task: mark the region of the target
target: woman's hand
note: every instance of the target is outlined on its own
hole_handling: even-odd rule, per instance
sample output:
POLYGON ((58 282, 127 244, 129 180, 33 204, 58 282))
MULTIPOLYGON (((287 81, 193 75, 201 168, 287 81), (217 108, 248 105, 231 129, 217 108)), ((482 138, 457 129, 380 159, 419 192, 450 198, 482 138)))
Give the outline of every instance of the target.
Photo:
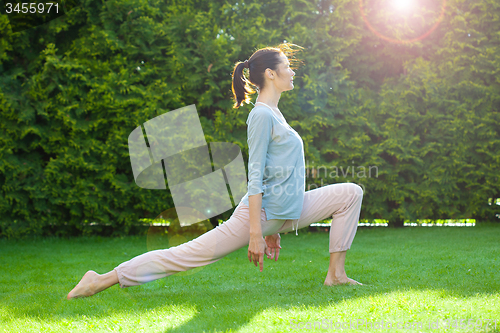
POLYGON ((264 252, 269 258, 270 254, 266 245, 266 241, 264 239, 261 234, 261 236, 251 236, 248 249, 248 257, 250 262, 254 261, 254 263, 257 268, 257 263, 259 263, 261 273, 263 270, 263 258, 264 252))
POLYGON ((266 244, 269 250, 271 255, 268 255, 268 259, 273 259, 274 257, 275 261, 277 261, 279 256, 280 248, 281 250, 280 241, 280 236, 278 232, 277 234, 266 236, 265 239, 266 244))

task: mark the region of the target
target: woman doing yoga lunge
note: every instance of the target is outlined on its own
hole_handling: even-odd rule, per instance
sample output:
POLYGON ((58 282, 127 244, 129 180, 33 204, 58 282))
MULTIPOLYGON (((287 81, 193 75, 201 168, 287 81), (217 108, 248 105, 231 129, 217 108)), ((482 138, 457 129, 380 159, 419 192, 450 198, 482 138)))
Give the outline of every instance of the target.
POLYGON ((262 271, 264 254, 270 259, 278 260, 281 247, 279 233, 294 231, 331 217, 329 240, 330 262, 324 285, 361 284, 347 277, 344 267, 346 252, 350 247, 357 229, 363 195, 362 187, 352 183, 331 184, 305 192, 305 170, 303 142, 299 134, 289 125, 277 105, 282 92, 293 89, 294 72, 290 67, 290 61, 287 55, 293 55, 292 44, 282 44, 277 47, 268 47, 255 51, 250 58, 235 65, 232 77, 232 89, 235 100, 235 109, 250 101, 250 94, 258 92, 256 102, 247 119, 249 156, 248 167, 248 190, 229 219, 222 224, 193 240, 168 249, 149 251, 119 265, 111 271, 102 275, 89 270, 66 298, 91 296, 115 284, 119 284, 123 288, 142 284, 177 273, 213 263, 234 251, 248 245, 248 260, 262 271), (248 79, 244 73, 244 69, 248 69, 248 79))

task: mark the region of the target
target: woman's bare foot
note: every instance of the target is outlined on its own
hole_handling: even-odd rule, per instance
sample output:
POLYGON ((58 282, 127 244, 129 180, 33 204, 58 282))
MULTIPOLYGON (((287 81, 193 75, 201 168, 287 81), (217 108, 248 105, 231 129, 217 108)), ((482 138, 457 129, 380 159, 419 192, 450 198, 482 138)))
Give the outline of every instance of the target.
POLYGON ((363 285, 363 284, 359 282, 347 277, 347 276, 344 271, 344 273, 339 275, 340 276, 335 276, 332 274, 327 274, 327 276, 325 280, 324 285, 328 286, 345 284, 356 285, 363 285))
POLYGON ((98 292, 99 282, 99 277, 100 275, 90 269, 89 271, 85 273, 85 274, 77 285, 68 293, 67 298, 68 299, 80 297, 84 297, 91 296, 98 292))
POLYGON ((350 278, 346 278, 348 279, 346 281, 332 280, 325 280, 324 285, 328 286, 345 284, 356 285, 363 285, 363 284, 357 281, 350 278))
POLYGON ((67 297, 68 299, 80 297, 84 297, 91 296, 104 290, 114 285, 119 283, 117 272, 114 270, 111 271, 102 275, 90 270, 91 271, 86 272, 79 283, 68 293, 67 297))
POLYGON ((344 266, 345 263, 346 251, 340 251, 338 252, 334 252, 330 253, 330 260, 328 272, 324 284, 328 286, 345 284, 358 285, 363 285, 363 284, 347 277, 344 266))

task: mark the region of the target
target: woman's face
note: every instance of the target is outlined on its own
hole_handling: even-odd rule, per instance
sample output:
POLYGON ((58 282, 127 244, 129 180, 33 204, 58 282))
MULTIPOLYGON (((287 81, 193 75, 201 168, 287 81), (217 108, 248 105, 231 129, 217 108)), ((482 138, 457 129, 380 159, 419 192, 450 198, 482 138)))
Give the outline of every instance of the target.
POLYGON ((278 65, 277 72, 276 70, 277 75, 275 75, 273 80, 275 85, 278 90, 282 91, 286 91, 294 89, 293 81, 293 77, 295 73, 290 67, 290 63, 287 58, 283 53, 281 56, 282 62, 278 65))

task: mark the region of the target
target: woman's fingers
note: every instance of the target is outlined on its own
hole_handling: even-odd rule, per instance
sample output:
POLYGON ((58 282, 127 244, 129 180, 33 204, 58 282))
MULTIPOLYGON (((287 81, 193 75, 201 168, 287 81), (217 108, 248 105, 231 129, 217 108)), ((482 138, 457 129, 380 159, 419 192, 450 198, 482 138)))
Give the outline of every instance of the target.
POLYGON ((263 254, 262 252, 260 253, 254 253, 253 256, 253 261, 255 266, 258 267, 260 266, 260 270, 262 273, 262 264, 263 258, 263 254))
POLYGON ((255 266, 259 268, 262 273, 263 269, 263 261, 264 255, 271 256, 270 249, 262 237, 259 239, 251 239, 249 245, 248 251, 248 255, 249 261, 254 263, 255 266))
POLYGON ((255 252, 251 252, 249 249, 249 257, 251 263, 252 261, 257 268, 258 261, 259 263, 259 254, 255 252))
POLYGON ((252 255, 252 259, 255 266, 259 268, 262 273, 263 269, 263 261, 264 253, 262 252, 258 253, 253 253, 252 255))
POLYGON ((274 257, 274 253, 275 249, 274 248, 270 248, 270 252, 267 256, 268 259, 272 259, 274 257))

